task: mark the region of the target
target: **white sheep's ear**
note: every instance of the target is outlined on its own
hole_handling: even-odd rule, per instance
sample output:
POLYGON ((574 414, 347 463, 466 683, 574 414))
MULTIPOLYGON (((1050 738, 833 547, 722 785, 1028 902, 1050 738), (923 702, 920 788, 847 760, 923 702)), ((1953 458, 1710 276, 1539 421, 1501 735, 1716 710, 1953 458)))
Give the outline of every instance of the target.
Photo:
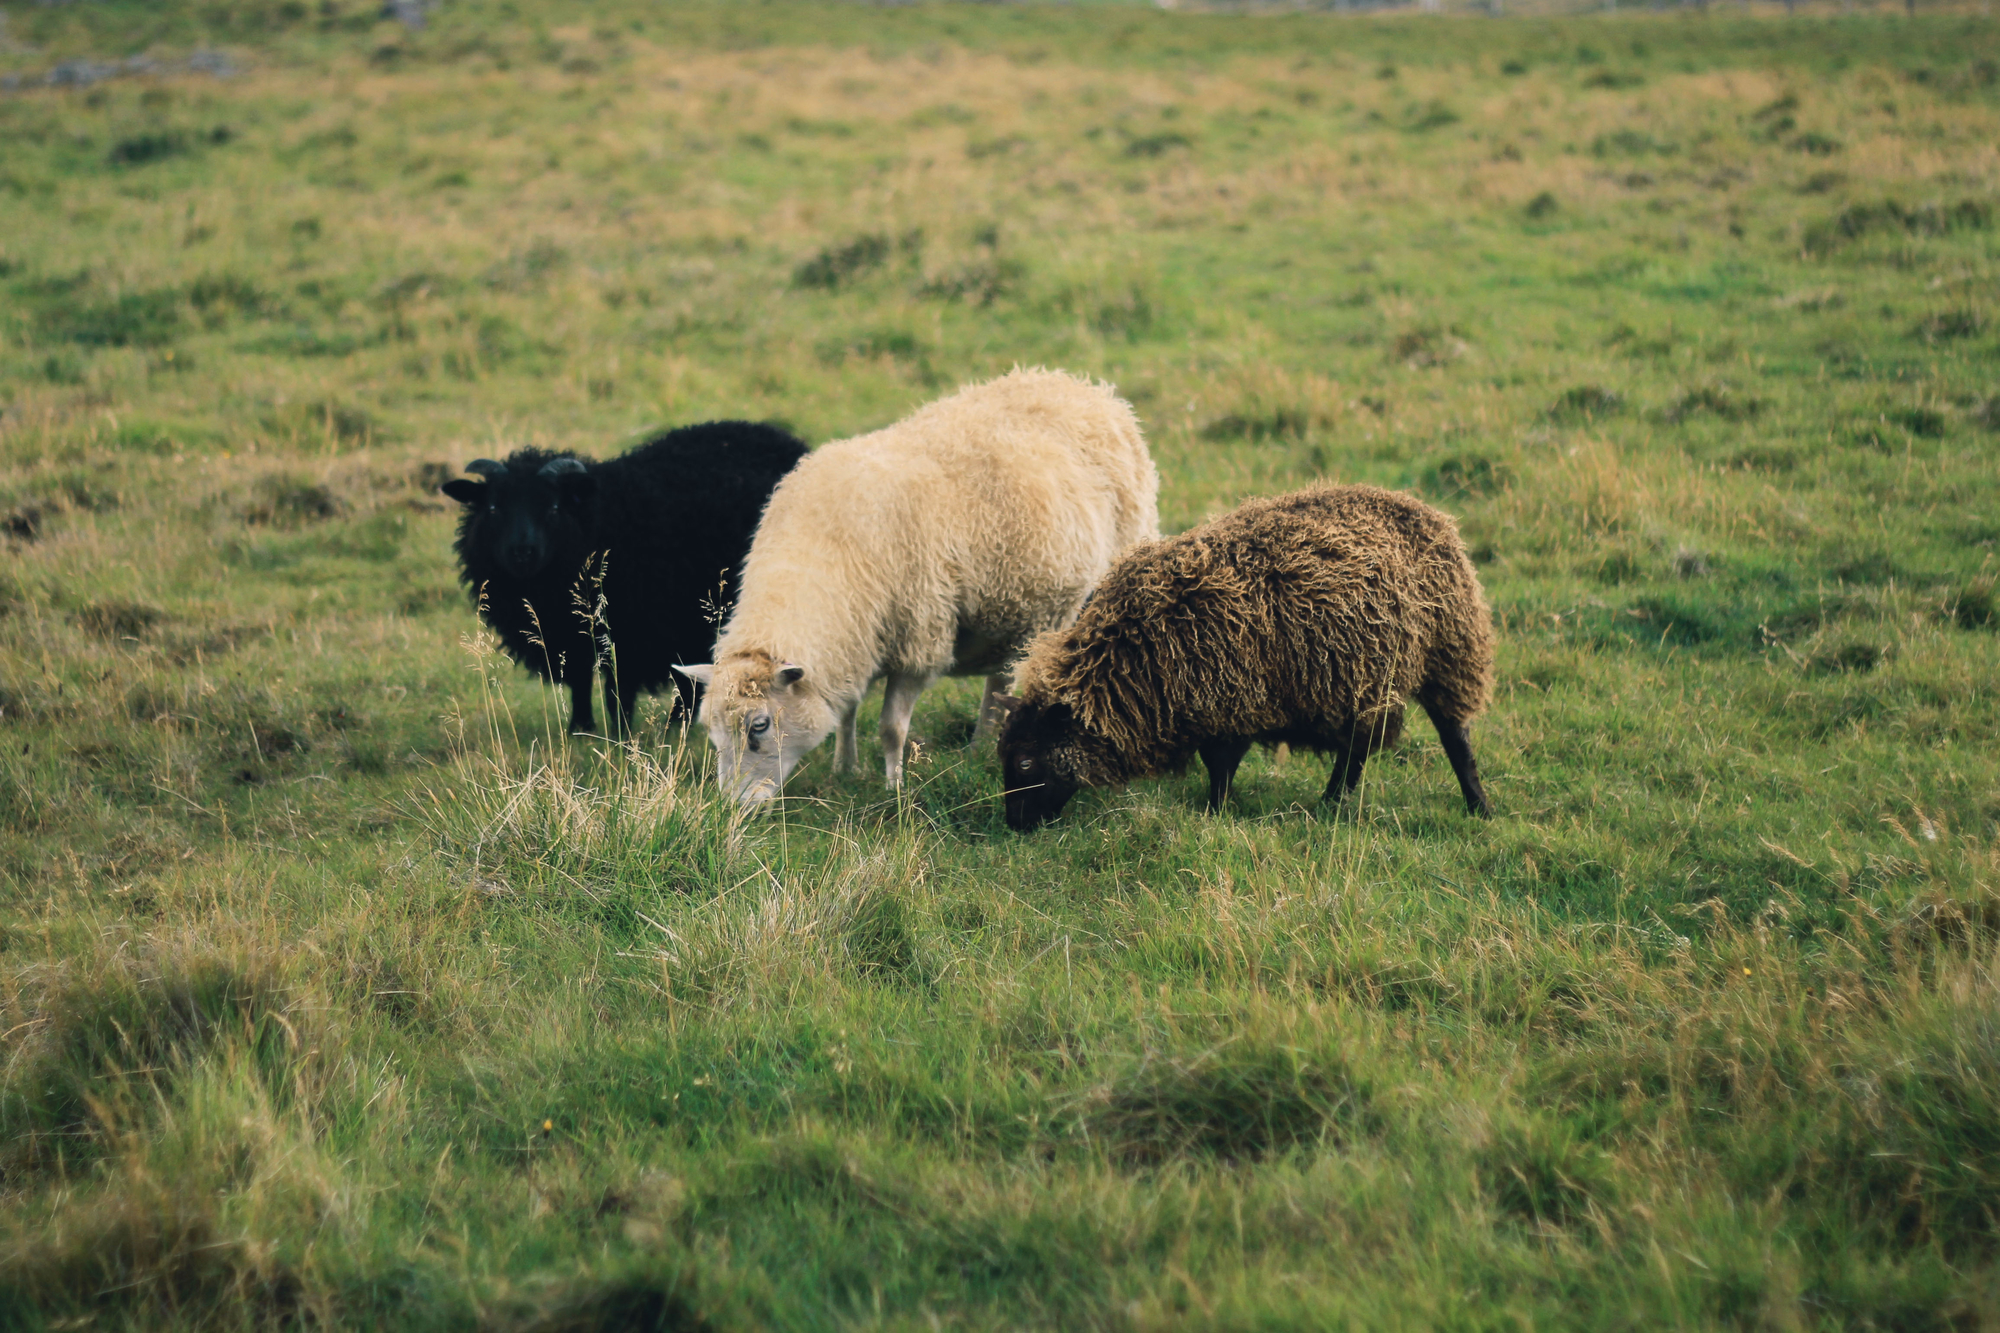
POLYGON ((704 664, 674 665, 672 669, 689 680, 706 687, 712 683, 714 664, 704 664))
POLYGON ((775 675, 775 683, 781 688, 788 688, 798 683, 803 677, 805 673, 805 668, 791 663, 784 663, 775 675))

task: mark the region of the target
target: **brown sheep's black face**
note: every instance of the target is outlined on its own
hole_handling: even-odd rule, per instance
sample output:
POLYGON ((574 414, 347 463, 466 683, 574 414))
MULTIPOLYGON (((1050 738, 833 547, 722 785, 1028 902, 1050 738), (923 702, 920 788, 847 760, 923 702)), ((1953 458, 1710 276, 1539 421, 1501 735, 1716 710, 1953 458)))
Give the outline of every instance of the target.
POLYGON ((1081 785, 1070 775, 1057 771, 1053 752, 1068 739, 1073 723, 1069 708, 1060 704, 1050 707, 1023 704, 1011 711, 997 742, 1002 771, 1006 821, 1014 831, 1029 832, 1057 816, 1081 785))

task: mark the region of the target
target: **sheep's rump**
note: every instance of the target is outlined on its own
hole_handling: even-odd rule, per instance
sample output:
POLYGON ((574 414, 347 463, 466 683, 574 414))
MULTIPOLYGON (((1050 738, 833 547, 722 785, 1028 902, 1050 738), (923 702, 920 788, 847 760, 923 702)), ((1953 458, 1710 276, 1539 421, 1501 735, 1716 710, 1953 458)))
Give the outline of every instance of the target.
POLYGON ((1173 538, 1133 549, 1116 565, 1072 627, 1038 639, 1016 673, 1016 694, 1068 705, 1137 774, 1178 768, 1199 740, 1226 735, 1279 739, 1323 749, 1341 749, 1357 726, 1379 744, 1395 739, 1404 701, 1412 695, 1462 723, 1490 701, 1493 639, 1489 613, 1452 519, 1410 497, 1366 486, 1323 487, 1246 503, 1231 514, 1173 538))
POLYGON ((1020 370, 933 403, 886 429, 821 446, 775 489, 744 567, 741 598, 718 653, 731 644, 766 647, 782 657, 840 643, 866 624, 868 643, 852 645, 846 668, 872 671, 881 666, 964 675, 996 671, 1034 634, 1067 622, 1121 549, 1157 535, 1157 476, 1135 416, 1110 388, 1057 372, 1020 370))

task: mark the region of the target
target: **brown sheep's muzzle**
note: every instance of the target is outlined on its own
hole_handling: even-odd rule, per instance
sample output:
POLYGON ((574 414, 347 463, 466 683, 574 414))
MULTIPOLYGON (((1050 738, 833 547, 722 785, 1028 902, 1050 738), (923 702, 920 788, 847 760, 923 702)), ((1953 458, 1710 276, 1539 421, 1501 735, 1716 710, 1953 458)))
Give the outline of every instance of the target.
POLYGON ((1005 794, 1005 815, 1009 827, 1017 832, 1030 832, 1058 816, 1078 789, 1076 785, 1052 778, 1048 778, 1037 784, 1009 789, 1005 794))

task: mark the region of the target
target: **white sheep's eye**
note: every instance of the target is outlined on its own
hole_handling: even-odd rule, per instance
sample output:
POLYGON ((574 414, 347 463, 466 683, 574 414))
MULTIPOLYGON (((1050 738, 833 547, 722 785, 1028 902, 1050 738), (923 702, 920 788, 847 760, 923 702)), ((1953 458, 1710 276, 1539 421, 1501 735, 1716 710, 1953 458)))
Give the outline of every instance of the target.
POLYGON ((755 719, 749 726, 749 735, 760 736, 767 732, 771 725, 771 719, 767 716, 755 719))

